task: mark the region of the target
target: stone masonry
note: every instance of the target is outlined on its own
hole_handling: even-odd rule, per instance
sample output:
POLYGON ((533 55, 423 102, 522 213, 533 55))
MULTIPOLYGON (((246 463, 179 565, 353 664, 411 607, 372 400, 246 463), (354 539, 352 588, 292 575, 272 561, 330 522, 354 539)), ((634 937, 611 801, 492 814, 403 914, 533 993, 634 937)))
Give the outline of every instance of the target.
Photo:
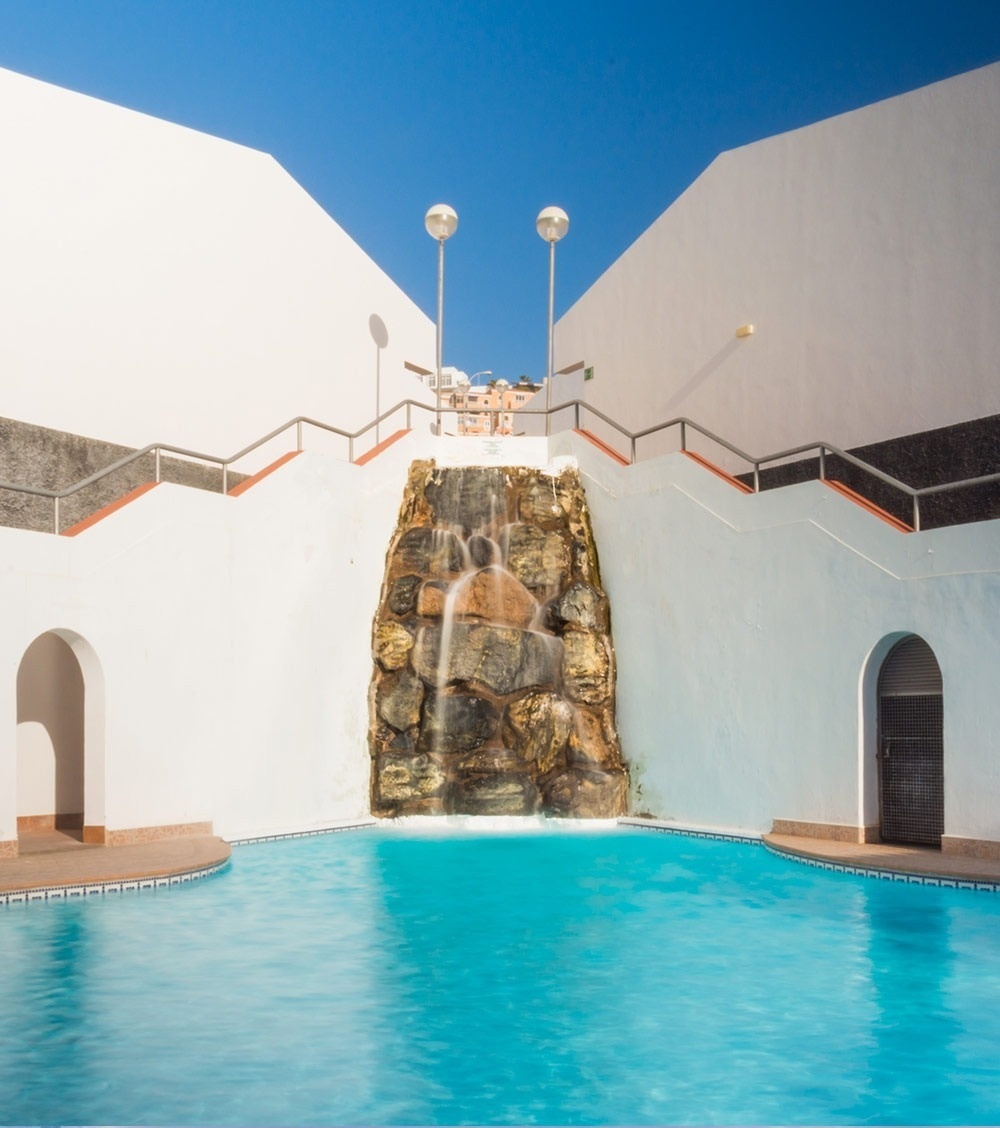
POLYGON ((373 631, 374 671, 370 696, 371 806, 375 816, 448 813, 612 817, 625 812, 627 778, 615 726, 615 663, 608 600, 603 590, 585 496, 577 470, 569 466, 556 473, 518 468, 439 468, 432 462, 413 463, 398 523, 389 551, 382 598, 373 631))

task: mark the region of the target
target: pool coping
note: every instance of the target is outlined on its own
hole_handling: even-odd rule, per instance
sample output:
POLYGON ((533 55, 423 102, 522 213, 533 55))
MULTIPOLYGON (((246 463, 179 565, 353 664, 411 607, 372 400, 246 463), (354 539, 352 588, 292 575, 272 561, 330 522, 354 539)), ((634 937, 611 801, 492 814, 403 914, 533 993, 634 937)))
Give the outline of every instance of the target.
POLYGON ((651 831, 687 837, 695 837, 721 841, 737 842, 744 845, 759 846, 763 845, 762 836, 756 833, 695 825, 690 825, 644 817, 620 816, 616 821, 617 825, 625 827, 634 827, 651 831))
POLYGON ((75 845, 67 849, 48 850, 0 862, 0 906, 36 901, 61 900, 164 888, 197 881, 222 872, 230 865, 231 851, 229 844, 216 836, 198 835, 120 846, 75 845))
POLYGON ((72 899, 117 893, 135 892, 188 883, 212 876, 227 869, 232 863, 228 860, 208 866, 167 875, 105 880, 93 882, 40 886, 0 892, 0 906, 37 901, 72 899))
POLYGON ((376 828, 383 821, 373 818, 365 818, 335 822, 309 828, 262 832, 258 834, 230 839, 229 844, 233 848, 287 840, 320 836, 348 831, 376 828))
MULTIPOLYGON (((119 847, 104 847, 59 852, 59 867, 65 871, 65 879, 49 876, 47 881, 31 881, 30 866, 20 865, 20 881, 0 862, 0 906, 29 902, 143 891, 190 883, 222 872, 230 866, 232 848, 376 828, 392 822, 368 817, 297 829, 278 830, 235 838, 228 842, 216 837, 177 839, 119 847), (113 875, 97 874, 91 861, 118 862, 113 875), (194 865, 190 856, 177 858, 178 853, 202 855, 194 865)), ((613 821, 618 827, 762 847, 776 857, 828 871, 902 883, 1000 893, 1000 863, 939 853, 935 851, 853 843, 785 835, 761 834, 625 815, 613 821)))
POLYGON ((864 843, 847 843, 834 840, 772 834, 762 835, 762 845, 773 855, 802 864, 829 871, 900 883, 1000 893, 1000 863, 958 855, 943 854, 933 849, 864 843))
POLYGON ((648 818, 622 817, 617 820, 620 825, 667 833, 761 846, 774 856, 827 871, 902 883, 1000 893, 1000 863, 956 855, 943 854, 934 850, 867 843, 861 844, 801 836, 750 833, 691 826, 648 818))

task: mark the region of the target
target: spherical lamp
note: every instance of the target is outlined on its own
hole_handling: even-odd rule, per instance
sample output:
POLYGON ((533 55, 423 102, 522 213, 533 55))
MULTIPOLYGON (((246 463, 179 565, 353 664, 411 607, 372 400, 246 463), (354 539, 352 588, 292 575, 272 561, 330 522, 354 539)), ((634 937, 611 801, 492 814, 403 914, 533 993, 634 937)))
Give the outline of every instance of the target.
POLYGON ((458 225, 458 216, 454 209, 447 204, 437 204, 429 208, 425 216, 425 228, 431 237, 440 240, 445 240, 453 235, 458 225))
POLYGON ((542 209, 536 220, 536 229, 540 237, 549 243, 553 243, 562 239, 568 231, 569 221, 567 213, 561 208, 554 206, 550 206, 542 209))

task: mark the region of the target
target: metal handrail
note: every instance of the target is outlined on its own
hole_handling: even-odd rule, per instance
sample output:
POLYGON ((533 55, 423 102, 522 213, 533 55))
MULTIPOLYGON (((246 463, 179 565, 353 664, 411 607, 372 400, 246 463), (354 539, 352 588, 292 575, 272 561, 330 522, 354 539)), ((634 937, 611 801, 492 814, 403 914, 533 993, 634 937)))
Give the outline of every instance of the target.
MULTIPOLYGON (((629 463, 637 462, 638 440, 679 427, 680 451, 688 450, 688 432, 692 430, 752 466, 754 492, 760 492, 760 470, 763 465, 818 451, 820 480, 826 479, 826 455, 833 455, 909 497, 913 506, 913 529, 920 530, 920 498, 1000 482, 1000 472, 926 487, 913 487, 829 442, 812 442, 760 457, 750 454, 687 417, 677 417, 634 432, 628 429, 597 408, 578 398, 549 408, 521 408, 516 411, 517 416, 550 416, 569 409, 574 410, 574 428, 580 429, 582 413, 586 412, 609 426, 629 444, 629 463)), ((163 443, 154 443, 128 454, 78 482, 59 490, 0 481, 0 489, 51 499, 53 503, 53 531, 58 534, 60 501, 151 454, 155 455, 155 482, 161 482, 161 455, 170 454, 219 466, 222 471, 221 493, 228 493, 229 467, 294 427, 296 431, 296 450, 303 450, 303 426, 307 425, 348 440, 348 460, 353 462, 355 442, 402 410, 406 411, 406 430, 411 429, 413 407, 434 414, 459 414, 469 412, 467 407, 448 408, 408 398, 399 402, 356 431, 347 431, 308 416, 296 416, 226 458, 163 443)), ((515 414, 500 408, 495 414, 515 414)))
MULTIPOLYGON (((631 443, 630 462, 636 462, 636 444, 639 439, 676 427, 680 429, 680 450, 687 451, 687 430, 692 429, 751 465, 753 474, 753 492, 760 492, 760 468, 766 464, 777 462, 799 455, 819 452, 820 481, 826 479, 826 455, 832 454, 874 478, 898 490, 911 499, 913 516, 912 526, 915 531, 920 531, 920 498, 1000 482, 1000 473, 987 475, 924 487, 913 487, 831 443, 816 441, 763 456, 755 457, 687 417, 678 417, 636 432, 631 432, 593 407, 580 400, 565 401, 552 411, 575 407, 578 419, 580 409, 584 408, 610 425, 631 443)), ((530 414, 545 414, 540 411, 534 411, 530 414)))

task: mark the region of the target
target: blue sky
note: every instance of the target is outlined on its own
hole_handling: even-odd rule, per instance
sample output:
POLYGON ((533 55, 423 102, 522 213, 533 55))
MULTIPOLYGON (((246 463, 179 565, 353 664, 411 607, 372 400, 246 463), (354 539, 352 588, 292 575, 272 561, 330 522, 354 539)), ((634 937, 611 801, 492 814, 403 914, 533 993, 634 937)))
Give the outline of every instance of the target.
POLYGON ((536 214, 547 203, 565 207, 572 226, 557 252, 556 313, 564 312, 721 151, 830 116, 1000 59, 1000 0, 803 0, 799 2, 566 2, 393 0, 0 0, 0 65, 270 152, 430 316, 436 315, 436 248, 422 227, 427 206, 444 200, 460 213, 459 231, 448 245, 444 362, 509 378, 543 375, 546 359, 547 250, 533 228, 536 214))

